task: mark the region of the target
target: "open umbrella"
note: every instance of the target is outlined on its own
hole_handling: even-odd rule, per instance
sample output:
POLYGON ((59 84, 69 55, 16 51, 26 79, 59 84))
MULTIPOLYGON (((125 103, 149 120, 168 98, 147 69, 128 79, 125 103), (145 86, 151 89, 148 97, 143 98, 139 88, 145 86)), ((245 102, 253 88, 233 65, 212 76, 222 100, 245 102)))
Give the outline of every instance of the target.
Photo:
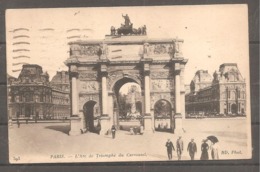
POLYGON ((218 138, 215 136, 208 136, 207 139, 211 141, 213 143, 214 143, 218 142, 218 138))

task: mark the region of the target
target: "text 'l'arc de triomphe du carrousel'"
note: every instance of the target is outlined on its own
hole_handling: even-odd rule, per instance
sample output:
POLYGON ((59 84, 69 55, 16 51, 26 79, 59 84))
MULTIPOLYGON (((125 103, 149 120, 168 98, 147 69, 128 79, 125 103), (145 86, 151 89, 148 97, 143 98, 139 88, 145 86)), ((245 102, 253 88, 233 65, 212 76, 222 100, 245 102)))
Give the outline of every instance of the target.
POLYGON ((134 29, 128 15, 124 16, 125 23, 119 28, 111 26, 110 31, 111 33, 101 40, 91 40, 70 42, 70 56, 65 62, 69 69, 71 84, 71 124, 70 135, 76 135, 97 129, 99 129, 100 134, 106 134, 113 125, 120 129, 124 128, 129 123, 134 123, 144 129, 144 132, 150 132, 158 129, 158 123, 162 118, 167 120, 167 130, 173 133, 179 133, 182 129, 182 119, 184 118, 185 110, 184 68, 187 61, 183 56, 181 47, 183 43, 183 39, 171 38, 149 39, 147 29, 145 25, 134 29), (137 113, 136 117, 128 119, 124 118, 124 114, 120 114, 119 108, 119 90, 124 84, 133 82, 139 85, 141 89, 141 93, 139 105, 139 112, 134 112, 137 108, 131 108, 131 113, 137 113), (160 108, 156 108, 159 103, 160 108))

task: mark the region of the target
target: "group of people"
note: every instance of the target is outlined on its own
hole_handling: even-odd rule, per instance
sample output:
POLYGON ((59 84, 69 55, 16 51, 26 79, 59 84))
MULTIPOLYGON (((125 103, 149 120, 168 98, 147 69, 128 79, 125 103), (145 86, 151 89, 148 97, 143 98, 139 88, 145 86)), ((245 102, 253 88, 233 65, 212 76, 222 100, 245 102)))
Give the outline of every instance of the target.
MULTIPOLYGON (((202 141, 201 148, 201 153, 200 160, 209 160, 209 157, 208 150, 211 149, 211 156, 213 160, 219 159, 218 152, 218 148, 217 146, 213 141, 210 147, 207 142, 208 140, 209 139, 205 139, 202 141)), ((195 155, 197 152, 197 146, 193 138, 192 138, 187 147, 187 152, 188 152, 191 159, 192 160, 194 160, 195 156, 195 155)), ((176 144, 176 148, 178 160, 182 160, 181 159, 183 153, 184 147, 183 141, 181 136, 177 139, 176 144)), ((175 151, 175 148, 171 140, 169 138, 166 143, 167 153, 169 160, 172 160, 172 151, 175 151)))

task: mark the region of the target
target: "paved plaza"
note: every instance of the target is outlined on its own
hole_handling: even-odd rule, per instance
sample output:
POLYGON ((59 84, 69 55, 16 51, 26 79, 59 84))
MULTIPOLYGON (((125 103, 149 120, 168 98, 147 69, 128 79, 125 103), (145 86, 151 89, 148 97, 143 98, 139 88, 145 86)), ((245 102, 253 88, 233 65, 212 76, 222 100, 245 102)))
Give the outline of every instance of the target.
MULTIPOLYGON (((77 136, 69 136, 69 122, 66 123, 30 123, 28 124, 22 123, 19 129, 15 123, 9 127, 9 146, 10 162, 16 163, 33 162, 31 163, 44 162, 76 162, 129 161, 168 161, 165 144, 169 137, 176 148, 176 141, 179 135, 164 132, 144 133, 144 135, 132 135, 126 131, 117 131, 115 140, 111 135, 99 135, 92 133, 87 133, 77 136)), ((182 136, 184 143, 184 150, 182 160, 190 160, 187 150, 187 145, 191 138, 194 138, 198 148, 198 152, 195 156, 195 160, 199 160, 201 153, 200 147, 203 139, 210 135, 216 136, 219 140, 219 153, 220 159, 241 159, 251 157, 247 153, 248 149, 251 148, 248 141, 250 137, 247 133, 247 129, 246 118, 234 118, 230 119, 187 119, 183 121, 184 130, 182 136)), ((173 160, 177 160, 177 153, 173 150, 173 160)))

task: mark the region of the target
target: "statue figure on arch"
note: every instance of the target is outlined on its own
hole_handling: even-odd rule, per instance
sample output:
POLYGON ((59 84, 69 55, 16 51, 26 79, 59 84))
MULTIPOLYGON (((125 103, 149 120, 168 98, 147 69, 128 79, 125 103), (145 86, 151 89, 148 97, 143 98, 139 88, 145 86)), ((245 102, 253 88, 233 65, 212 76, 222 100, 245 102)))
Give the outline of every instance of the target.
POLYGON ((124 17, 123 13, 122 16, 125 20, 125 26, 130 26, 130 22, 131 24, 130 19, 127 13, 124 17))

